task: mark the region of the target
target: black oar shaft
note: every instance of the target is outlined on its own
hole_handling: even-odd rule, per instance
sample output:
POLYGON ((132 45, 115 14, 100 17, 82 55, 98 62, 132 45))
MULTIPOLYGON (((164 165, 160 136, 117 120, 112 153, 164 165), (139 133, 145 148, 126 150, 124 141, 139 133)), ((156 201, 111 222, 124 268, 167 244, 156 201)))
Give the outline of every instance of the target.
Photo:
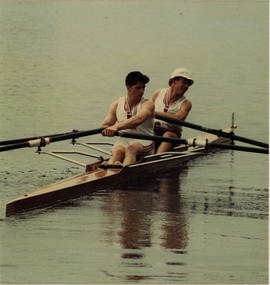
POLYGON ((173 138, 169 138, 165 137, 148 135, 123 132, 120 132, 115 135, 122 137, 138 139, 156 141, 163 142, 167 142, 177 144, 187 144, 187 140, 183 139, 173 138))
POLYGON ((86 136, 93 135, 101 133, 104 128, 97 128, 99 129, 95 129, 86 131, 80 131, 73 133, 62 135, 50 138, 50 142, 54 142, 66 140, 74 138, 84 137, 86 136))
MULTIPOLYGON (((269 144, 268 144, 261 142, 251 139, 235 135, 234 136, 233 134, 232 139, 236 141, 240 141, 246 143, 254 145, 268 149, 269 149, 269 144)), ((223 131, 221 135, 222 137, 223 135, 223 131)))
POLYGON ((227 133, 220 130, 209 128, 204 127, 199 125, 176 119, 165 116, 159 115, 155 115, 156 118, 170 123, 187 127, 201 131, 208 133, 214 134, 215 135, 224 137, 229 138, 233 140, 239 141, 250 144, 258 146, 269 149, 269 144, 268 144, 251 139, 235 135, 231 133, 227 133))
POLYGON ((205 140, 201 141, 199 141, 195 139, 185 140, 187 139, 169 138, 167 137, 155 136, 140 134, 134 133, 120 132, 115 134, 117 135, 117 136, 129 138, 140 139, 154 141, 165 142, 169 142, 175 144, 187 144, 195 146, 201 146, 206 148, 216 148, 227 149, 243 151, 250 152, 268 154, 268 150, 264 148, 255 148, 251 147, 239 146, 229 144, 209 143, 205 140))
POLYGON ((22 143, 13 144, 11 145, 7 145, 0 147, 0 152, 11 150, 16 149, 24 148, 29 146, 26 142, 22 142, 22 143))
POLYGON ((74 131, 72 132, 63 133, 47 135, 32 137, 16 139, 1 141, 0 140, 0 145, 9 145, 21 143, 26 142, 32 140, 38 139, 44 137, 53 137, 67 134, 74 133, 74 131))
POLYGON ((16 149, 28 147, 40 146, 44 146, 49 143, 52 142, 62 141, 65 140, 87 136, 101 133, 103 129, 104 128, 97 128, 99 129, 95 129, 86 131, 81 131, 63 134, 61 134, 57 136, 48 137, 44 138, 40 138, 19 143, 10 145, 5 145, 7 146, 0 147, 0 152, 16 149))
POLYGON ((220 148, 224 149, 235 150, 249 152, 260 153, 264 154, 268 154, 269 152, 269 150, 264 148, 259 148, 247 147, 234 145, 230 145, 214 143, 210 143, 207 147, 216 148, 220 148))

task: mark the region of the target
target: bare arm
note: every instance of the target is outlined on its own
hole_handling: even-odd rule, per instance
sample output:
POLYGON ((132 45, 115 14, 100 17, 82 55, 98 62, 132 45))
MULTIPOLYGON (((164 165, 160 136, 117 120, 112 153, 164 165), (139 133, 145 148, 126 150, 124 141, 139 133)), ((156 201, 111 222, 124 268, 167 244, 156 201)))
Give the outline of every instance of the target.
POLYGON ((147 119, 153 116, 154 114, 154 106, 153 102, 149 101, 150 100, 145 100, 142 105, 142 107, 140 111, 134 116, 124 121, 120 122, 116 124, 118 129, 119 130, 135 128, 139 125, 141 124, 147 119))
POLYGON ((110 105, 109 110, 106 116, 101 125, 102 128, 106 128, 111 126, 114 125, 117 120, 116 115, 116 110, 118 102, 116 101, 114 102, 110 105))
POLYGON ((174 114, 167 112, 156 112, 154 113, 160 115, 165 116, 179 120, 185 120, 189 113, 192 107, 192 105, 190 101, 189 100, 185 100, 181 105, 181 106, 177 113, 175 114, 174 114))
POLYGON ((159 94, 159 93, 161 89, 159 89, 155 91, 152 96, 151 100, 152 100, 154 103, 156 99, 159 94))
MULTIPOLYGON (((185 120, 189 113, 192 107, 192 103, 188 100, 185 100, 181 105, 180 109, 178 110, 176 114, 174 114, 167 112, 155 112, 155 114, 161 115, 180 120, 185 120)), ((155 91, 152 96, 152 100, 154 103, 159 94, 161 89, 159 89, 155 91)))
POLYGON ((114 125, 105 129, 102 133, 107 136, 113 136, 117 131, 126 129, 130 129, 135 128, 142 123, 147 119, 154 115, 154 106, 153 102, 149 100, 145 100, 142 105, 142 107, 140 111, 134 116, 124 121, 115 123, 114 125))

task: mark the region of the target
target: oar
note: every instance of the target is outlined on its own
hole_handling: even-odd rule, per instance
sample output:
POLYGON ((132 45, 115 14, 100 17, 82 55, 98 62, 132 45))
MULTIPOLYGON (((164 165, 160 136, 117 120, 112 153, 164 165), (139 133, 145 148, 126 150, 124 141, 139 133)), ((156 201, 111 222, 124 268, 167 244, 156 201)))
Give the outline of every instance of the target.
POLYGON ((268 150, 264 148, 258 148, 239 146, 227 144, 211 143, 207 143, 207 141, 205 140, 187 139, 189 140, 183 139, 171 138, 158 136, 154 136, 141 134, 130 133, 124 132, 119 132, 115 135, 122 137, 130 138, 147 140, 163 142, 168 142, 176 144, 185 144, 195 146, 202 146, 206 148, 217 148, 235 150, 242 151, 259 153, 268 154, 268 150))
POLYGON ((269 144, 268 144, 251 139, 235 135, 231 133, 227 133, 222 131, 222 130, 215 129, 204 127, 199 125, 176 119, 161 115, 155 115, 156 118, 164 121, 178 125, 184 126, 190 128, 209 133, 219 136, 220 136, 232 139, 232 140, 239 141, 258 146, 268 149, 269 149, 269 144))
POLYGON ((66 140, 74 138, 76 138, 98 134, 102 132, 103 128, 97 128, 99 129, 95 129, 86 131, 81 131, 63 134, 61 134, 57 136, 55 136, 40 138, 19 143, 10 145, 5 145, 7 146, 0 147, 0 152, 16 149, 18 149, 28 147, 41 147, 46 145, 47 144, 54 142, 66 140))
POLYGON ((24 138, 16 139, 1 141, 0 140, 0 145, 11 145, 20 143, 25 142, 32 140, 34 140, 46 137, 52 137, 59 136, 67 134, 69 134, 77 132, 78 131, 74 131, 70 132, 62 133, 57 134, 45 135, 33 137, 24 138))

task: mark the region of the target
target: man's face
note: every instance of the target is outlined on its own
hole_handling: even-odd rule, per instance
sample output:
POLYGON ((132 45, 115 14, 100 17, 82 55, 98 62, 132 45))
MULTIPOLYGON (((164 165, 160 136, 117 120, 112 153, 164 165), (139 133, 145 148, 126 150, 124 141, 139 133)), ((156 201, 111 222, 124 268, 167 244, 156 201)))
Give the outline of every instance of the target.
POLYGON ((145 88, 145 84, 140 82, 136 83, 136 84, 131 86, 127 86, 128 94, 128 95, 133 97, 135 99, 139 99, 143 96, 145 88))
POLYGON ((183 95, 188 89, 190 85, 190 81, 188 79, 181 77, 174 79, 174 85, 178 92, 179 93, 183 95))

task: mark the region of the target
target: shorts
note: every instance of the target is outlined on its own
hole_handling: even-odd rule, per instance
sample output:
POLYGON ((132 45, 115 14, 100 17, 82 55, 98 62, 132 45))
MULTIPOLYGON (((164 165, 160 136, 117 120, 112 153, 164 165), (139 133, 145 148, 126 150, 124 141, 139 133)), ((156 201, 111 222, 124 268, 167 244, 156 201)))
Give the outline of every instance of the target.
POLYGON ((155 129, 154 132, 156 136, 163 136, 165 132, 169 131, 175 133, 177 137, 181 137, 181 132, 178 130, 162 129, 155 129))
MULTIPOLYGON (((160 128, 156 128, 155 127, 154 132, 156 136, 161 136, 161 137, 163 136, 165 132, 169 131, 172 132, 179 138, 181 137, 181 131, 177 129, 170 129, 160 128)), ((161 143, 162 142, 156 142, 155 145, 155 152, 156 152, 158 148, 161 143)), ((179 145, 180 144, 174 143, 172 143, 171 146, 171 148, 173 148, 179 145)))
POLYGON ((180 139, 181 136, 181 132, 183 131, 179 128, 166 128, 161 126, 159 122, 155 122, 154 131, 155 135, 159 136, 163 136, 164 133, 168 131, 175 133, 180 139))
POLYGON ((143 147, 144 150, 143 155, 149 155, 154 153, 154 142, 148 140, 132 139, 123 137, 119 137, 115 143, 114 143, 113 147, 120 145, 126 148, 127 147, 132 144, 136 142, 137 143, 139 143, 144 146, 143 147))

